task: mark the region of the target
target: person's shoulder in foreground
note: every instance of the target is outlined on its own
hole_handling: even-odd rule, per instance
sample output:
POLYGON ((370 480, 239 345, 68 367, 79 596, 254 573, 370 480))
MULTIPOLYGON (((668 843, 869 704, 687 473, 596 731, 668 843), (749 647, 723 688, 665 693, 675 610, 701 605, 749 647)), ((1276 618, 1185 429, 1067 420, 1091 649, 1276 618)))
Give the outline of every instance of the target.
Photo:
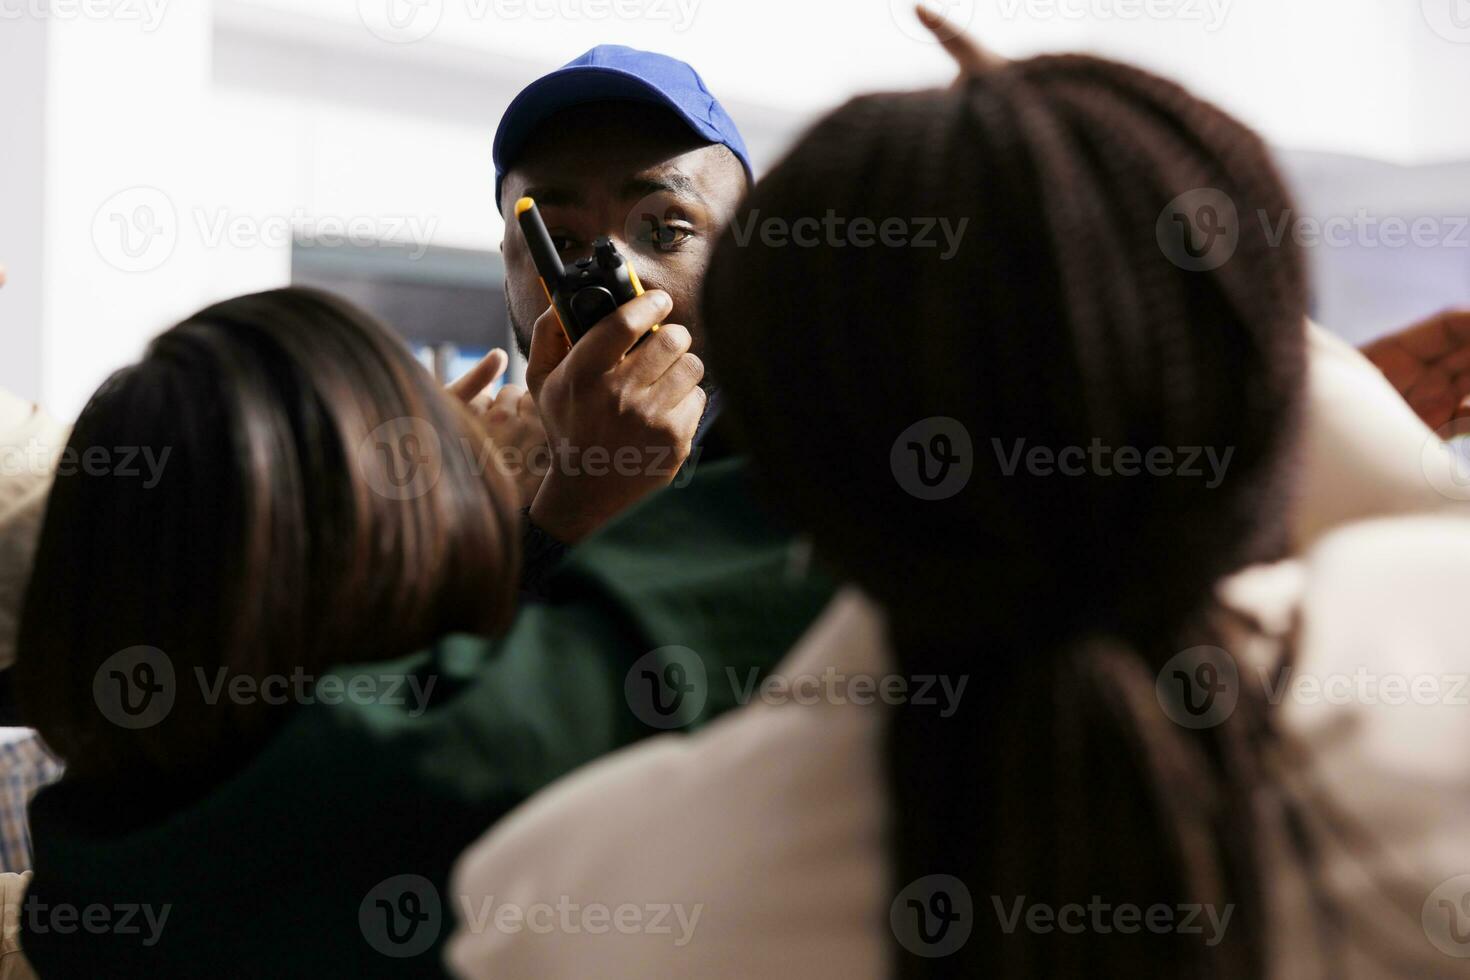
MULTIPOLYGON (((900 884, 891 882, 883 842, 890 814, 882 774, 883 706, 846 699, 797 700, 803 677, 817 693, 829 668, 848 679, 891 669, 879 611, 858 592, 841 594, 799 647, 771 675, 790 682, 789 696, 726 716, 692 739, 664 736, 607 757, 533 799, 466 852, 452 879, 459 925, 446 952, 452 971, 464 978, 814 977, 875 978, 886 975, 887 921, 900 884)), ((1338 907, 1361 917, 1384 916, 1372 930, 1343 943, 1337 951, 1346 976, 1382 977, 1382 945, 1402 967, 1445 967, 1470 949, 1453 916, 1470 889, 1470 831, 1470 717, 1457 690, 1467 668, 1456 601, 1470 588, 1470 520, 1449 512, 1390 517, 1350 524, 1328 534, 1304 558, 1249 570, 1224 584, 1231 607, 1299 629, 1277 716, 1283 732, 1302 750, 1335 809, 1372 833, 1372 852, 1356 852, 1350 839, 1335 839, 1322 856, 1338 907), (1377 877, 1386 869, 1425 905, 1424 919, 1398 922, 1377 877)), ((1264 647, 1235 649, 1237 660, 1270 674, 1277 662, 1251 663, 1251 653, 1264 647)), ((1302 945, 1286 943, 1278 954, 1285 969, 1302 945)), ((1282 888, 1290 888, 1289 862, 1281 862, 1282 888)))
POLYGON ((868 925, 882 920, 887 871, 882 855, 886 829, 879 749, 884 715, 879 680, 893 669, 884 645, 881 612, 860 593, 850 588, 839 595, 801 643, 771 674, 753 706, 724 717, 694 738, 666 735, 599 761, 533 799, 470 849, 456 867, 451 885, 459 925, 446 954, 453 972, 460 977, 841 977, 859 980, 884 976, 884 937, 868 925))
POLYGON ((753 504, 742 462, 701 467, 688 484, 655 495, 582 544, 551 583, 552 602, 526 611, 502 642, 456 637, 404 660, 342 669, 317 681, 315 697, 244 771, 196 804, 160 808, 166 790, 151 788, 91 800, 64 781, 36 798, 36 875, 23 922, 24 945, 43 974, 82 975, 105 958, 110 975, 436 975, 453 914, 446 883, 452 860, 493 822, 538 789, 581 764, 663 728, 698 723, 732 706, 740 692, 730 684, 706 683, 691 697, 671 665, 702 668, 709 679, 765 673, 818 613, 832 592, 822 576, 807 571, 791 538, 753 504), (80 908, 97 908, 106 930, 68 930, 80 908))

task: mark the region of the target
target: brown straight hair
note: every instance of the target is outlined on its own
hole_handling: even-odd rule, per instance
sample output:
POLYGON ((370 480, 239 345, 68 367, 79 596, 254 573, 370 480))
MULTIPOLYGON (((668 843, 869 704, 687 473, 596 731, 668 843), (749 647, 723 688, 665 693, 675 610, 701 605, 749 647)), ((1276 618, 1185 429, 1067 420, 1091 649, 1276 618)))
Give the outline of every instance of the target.
POLYGON ((141 361, 116 373, 97 390, 76 423, 48 504, 20 629, 16 682, 23 715, 77 779, 118 780, 150 775, 187 785, 215 782, 253 756, 286 719, 295 699, 232 697, 230 685, 245 677, 244 691, 274 693, 336 666, 408 655, 457 630, 491 636, 507 626, 515 602, 519 547, 513 489, 481 444, 487 437, 468 411, 442 390, 391 331, 363 311, 324 292, 291 287, 237 298, 206 308, 153 340, 141 361), (108 662, 135 671, 140 649, 152 684, 171 674, 172 702, 161 717, 138 726, 109 712, 108 662))

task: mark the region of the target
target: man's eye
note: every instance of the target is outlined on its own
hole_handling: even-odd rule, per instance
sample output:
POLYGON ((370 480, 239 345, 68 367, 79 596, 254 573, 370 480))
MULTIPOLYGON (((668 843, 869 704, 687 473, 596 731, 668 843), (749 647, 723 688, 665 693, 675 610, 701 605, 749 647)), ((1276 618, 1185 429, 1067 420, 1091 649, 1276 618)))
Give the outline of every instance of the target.
POLYGON ((568 236, 552 233, 551 236, 552 243, 559 253, 563 253, 574 247, 576 244, 575 240, 568 236))
POLYGON ((687 226, 668 224, 650 224, 645 225, 640 240, 650 243, 656 248, 665 249, 676 248, 693 236, 693 230, 687 226))

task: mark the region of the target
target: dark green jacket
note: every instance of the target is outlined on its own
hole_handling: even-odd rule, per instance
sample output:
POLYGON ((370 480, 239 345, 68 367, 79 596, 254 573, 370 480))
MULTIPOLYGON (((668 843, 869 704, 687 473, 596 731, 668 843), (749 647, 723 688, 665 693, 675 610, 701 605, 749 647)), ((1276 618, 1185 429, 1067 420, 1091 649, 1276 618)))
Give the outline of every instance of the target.
POLYGON ((453 860, 495 821, 534 792, 582 764, 685 719, 696 725, 735 705, 727 667, 744 679, 751 668, 767 671, 787 652, 831 596, 831 583, 805 571, 791 540, 753 503, 742 464, 734 461, 702 467, 687 486, 658 493, 576 549, 549 583, 551 603, 526 608, 503 642, 456 636, 405 660, 341 670, 343 679, 403 674, 433 685, 430 707, 376 703, 302 706, 253 764, 195 804, 159 807, 156 793, 105 796, 65 781, 40 793, 32 805, 35 874, 21 922, 23 944, 41 976, 339 977, 441 975, 440 950, 461 904, 446 887, 453 860))

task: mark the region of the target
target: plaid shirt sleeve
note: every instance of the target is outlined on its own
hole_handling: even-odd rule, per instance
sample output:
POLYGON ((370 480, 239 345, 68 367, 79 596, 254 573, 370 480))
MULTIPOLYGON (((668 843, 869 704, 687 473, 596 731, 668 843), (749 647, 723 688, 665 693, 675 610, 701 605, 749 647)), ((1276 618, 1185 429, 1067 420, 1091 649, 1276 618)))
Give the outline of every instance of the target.
POLYGON ((63 765, 47 752, 36 733, 29 729, 0 729, 0 872, 21 872, 31 869, 31 841, 26 808, 37 791, 60 777, 63 765))

